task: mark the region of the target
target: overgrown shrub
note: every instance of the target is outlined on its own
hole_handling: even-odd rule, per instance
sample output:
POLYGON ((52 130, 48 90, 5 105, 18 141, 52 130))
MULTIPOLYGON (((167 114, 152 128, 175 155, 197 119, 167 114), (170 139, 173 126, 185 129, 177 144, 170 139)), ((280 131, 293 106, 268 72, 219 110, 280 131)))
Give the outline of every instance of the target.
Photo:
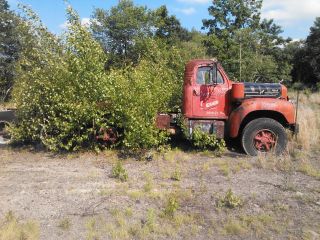
POLYGON ((14 95, 17 105, 19 122, 13 133, 14 140, 20 142, 42 143, 51 150, 76 150, 82 147, 95 147, 99 146, 94 137, 96 132, 103 128, 114 128, 118 130, 121 145, 129 149, 148 148, 160 145, 168 139, 167 133, 156 128, 155 123, 155 118, 158 112, 176 109, 180 106, 183 68, 184 63, 178 50, 174 48, 169 49, 164 44, 152 39, 144 41, 149 51, 145 51, 140 62, 137 66, 128 66, 124 69, 105 71, 105 64, 108 57, 86 27, 81 25, 79 17, 72 9, 68 7, 68 29, 61 39, 49 33, 37 17, 29 9, 25 9, 28 19, 23 27, 33 37, 26 37, 22 57, 20 61, 19 74, 15 88, 14 95))
POLYGON ((198 128, 195 128, 192 133, 192 135, 191 140, 194 147, 201 150, 206 150, 206 149, 214 151, 221 154, 225 149, 225 143, 223 139, 218 139, 215 134, 209 134, 205 132, 198 128))
POLYGON ((89 32, 81 26, 78 16, 73 13, 72 9, 68 9, 68 14, 70 25, 64 39, 60 39, 50 34, 33 13, 27 9, 29 19, 25 26, 33 37, 29 39, 23 39, 27 42, 20 63, 20 76, 15 87, 14 97, 17 104, 19 123, 14 132, 15 141, 32 142, 41 142, 51 150, 65 149, 70 150, 76 149, 88 143, 93 133, 93 127, 102 124, 105 111, 98 108, 96 104, 107 100, 105 88, 107 87, 103 78, 105 55, 98 43, 93 40, 89 32))

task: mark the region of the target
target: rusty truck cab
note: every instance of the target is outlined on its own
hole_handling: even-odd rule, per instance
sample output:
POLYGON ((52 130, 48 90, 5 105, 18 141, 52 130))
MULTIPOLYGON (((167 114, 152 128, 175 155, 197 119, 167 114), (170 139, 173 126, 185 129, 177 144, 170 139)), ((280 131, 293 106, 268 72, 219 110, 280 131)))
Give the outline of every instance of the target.
POLYGON ((189 127, 190 135, 195 127, 199 127, 204 131, 211 133, 215 133, 219 138, 224 138, 225 127, 225 123, 228 118, 231 109, 230 100, 230 92, 232 84, 222 67, 216 60, 194 60, 186 64, 183 91, 183 109, 182 111, 189 127))

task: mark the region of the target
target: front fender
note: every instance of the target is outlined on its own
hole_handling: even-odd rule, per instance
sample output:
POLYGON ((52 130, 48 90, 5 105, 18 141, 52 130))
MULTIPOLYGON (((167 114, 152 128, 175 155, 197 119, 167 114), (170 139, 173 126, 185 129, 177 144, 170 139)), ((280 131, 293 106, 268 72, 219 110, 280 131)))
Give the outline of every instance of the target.
POLYGON ((252 99, 248 99, 243 101, 241 105, 232 111, 228 120, 228 135, 233 138, 238 136, 242 121, 250 114, 255 112, 258 113, 264 111, 264 117, 268 117, 268 113, 276 113, 281 114, 288 124, 295 124, 295 108, 293 104, 288 101, 284 99, 275 99, 257 98, 252 99))

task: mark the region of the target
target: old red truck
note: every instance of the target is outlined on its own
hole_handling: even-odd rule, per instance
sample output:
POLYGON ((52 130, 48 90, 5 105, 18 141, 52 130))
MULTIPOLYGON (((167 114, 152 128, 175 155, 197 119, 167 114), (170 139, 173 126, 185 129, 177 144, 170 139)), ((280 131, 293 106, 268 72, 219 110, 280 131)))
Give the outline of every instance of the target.
MULTIPOLYGON (((286 87, 277 83, 236 83, 231 81, 221 65, 217 60, 192 60, 186 65, 184 78, 183 93, 183 104, 182 113, 185 119, 186 124, 190 137, 194 128, 198 128, 210 134, 216 134, 217 137, 233 139, 236 141, 240 140, 242 146, 245 152, 250 155, 256 155, 260 152, 266 152, 273 151, 278 154, 282 153, 286 149, 288 138, 286 129, 297 132, 298 128, 295 117, 296 113, 294 104, 289 101, 286 87)), ((157 121, 158 127, 164 129, 171 129, 173 133, 176 127, 174 119, 176 114, 159 114, 157 121)))
MULTIPOLYGON (((287 129, 297 133, 298 127, 295 117, 295 106, 289 101, 286 87, 280 84, 274 83, 236 83, 231 81, 221 65, 215 60, 192 60, 186 65, 185 72, 183 90, 183 103, 182 112, 190 137, 196 127, 209 134, 216 134, 217 137, 233 139, 236 141, 240 140, 242 146, 245 152, 250 155, 256 155, 260 152, 266 152, 273 151, 276 153, 281 153, 285 150, 288 140, 287 129)), ((5 130, 7 125, 14 120, 14 111, 0 111, 0 144, 5 144, 10 142, 10 137, 5 130)), ((156 120, 157 126, 161 129, 166 129, 175 132, 177 128, 176 119, 177 114, 171 114, 166 113, 159 114, 156 120)), ((115 139, 111 136, 114 133, 106 131, 102 137, 105 140, 115 139)))

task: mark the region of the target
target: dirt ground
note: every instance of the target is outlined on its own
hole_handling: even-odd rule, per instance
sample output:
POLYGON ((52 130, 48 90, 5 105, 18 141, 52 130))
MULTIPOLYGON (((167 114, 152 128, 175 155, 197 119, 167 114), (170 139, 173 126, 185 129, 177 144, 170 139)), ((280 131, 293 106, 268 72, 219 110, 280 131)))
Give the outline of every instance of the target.
POLYGON ((116 151, 107 151, 99 154, 91 153, 56 155, 47 152, 24 149, 0 148, 0 239, 10 235, 10 229, 6 226, 8 213, 15 215, 19 224, 13 225, 22 228, 30 225, 22 225, 30 221, 37 227, 26 229, 24 235, 46 240, 55 239, 320 239, 320 194, 319 153, 312 154, 312 161, 305 163, 295 160, 270 156, 253 158, 237 153, 228 152, 219 158, 208 153, 185 152, 181 150, 172 150, 162 154, 154 154, 139 160, 129 158, 121 161, 128 175, 127 182, 112 177, 112 169, 119 157, 116 151), (39 231, 28 235, 28 231, 39 231))

